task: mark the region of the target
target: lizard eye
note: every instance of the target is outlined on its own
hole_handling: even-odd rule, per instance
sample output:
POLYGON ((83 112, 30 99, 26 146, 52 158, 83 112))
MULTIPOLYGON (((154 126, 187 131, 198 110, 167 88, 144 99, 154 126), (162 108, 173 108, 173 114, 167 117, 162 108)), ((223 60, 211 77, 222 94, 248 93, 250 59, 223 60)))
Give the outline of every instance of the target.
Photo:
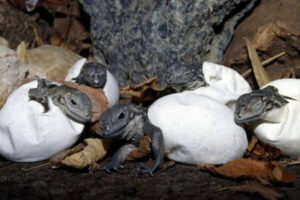
POLYGON ((118 119, 123 119, 125 116, 124 112, 121 112, 118 117, 118 119))
POLYGON ((62 103, 63 102, 63 98, 60 96, 57 98, 58 102, 62 103))
POLYGON ((70 102, 74 105, 77 105, 77 102, 72 99, 71 100, 70 102))

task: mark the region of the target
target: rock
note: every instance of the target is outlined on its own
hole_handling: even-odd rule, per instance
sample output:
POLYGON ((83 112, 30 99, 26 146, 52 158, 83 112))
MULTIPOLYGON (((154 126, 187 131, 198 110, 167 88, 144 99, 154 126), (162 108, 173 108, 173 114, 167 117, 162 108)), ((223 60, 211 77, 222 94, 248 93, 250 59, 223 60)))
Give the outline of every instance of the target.
POLYGON ((0 108, 2 107, 6 100, 9 94, 17 87, 22 83, 25 77, 25 73, 27 72, 27 67, 23 61, 18 59, 16 52, 6 46, 1 46, 0 44, 0 108))
POLYGON ((0 37, 0 45, 3 46, 9 47, 9 45, 8 41, 4 38, 0 37))
MULTIPOLYGON (((107 70, 107 80, 104 86, 103 91, 108 101, 109 105, 109 107, 118 103, 119 99, 119 89, 118 84, 113 75, 107 70)), ((82 67, 86 61, 86 59, 81 59, 76 62, 69 71, 65 78, 65 81, 75 81, 71 79, 74 78, 78 76, 82 67)))
POLYGON ((124 1, 114 0, 110 1, 98 0, 80 0, 85 10, 91 17, 91 38, 93 43, 94 55, 99 62, 108 62, 109 69, 116 78, 121 87, 133 83, 138 83, 150 77, 156 76, 160 77, 166 67, 174 62, 202 62, 206 60, 217 62, 221 61, 223 53, 231 39, 234 28, 240 19, 249 11, 254 7, 256 0, 238 0, 232 1, 228 0, 214 1, 196 0, 198 1, 184 1, 150 0, 140 1, 136 0, 124 1))
POLYGON ((48 45, 43 45, 39 47, 32 49, 27 52, 28 64, 29 73, 29 77, 33 77, 36 75, 42 78, 46 78, 55 81, 63 81, 68 72, 75 62, 81 58, 80 56, 67 49, 59 47, 48 45))
POLYGON ((179 162, 196 165, 205 163, 216 164, 222 164, 233 159, 242 157, 248 145, 246 134, 242 128, 234 123, 233 118, 233 114, 230 109, 214 99, 209 97, 191 93, 187 93, 183 92, 165 96, 159 99, 150 106, 148 111, 148 115, 150 122, 161 129, 164 137, 165 147, 170 151, 166 156, 170 159, 179 162))
POLYGON ((32 81, 23 85, 15 90, 8 98, 6 103, 0 111, 0 155, 10 160, 20 162, 30 162, 48 159, 53 155, 69 147, 75 143, 83 130, 84 125, 71 120, 56 106, 52 102, 51 98, 48 98, 49 104, 49 111, 44 112, 44 107, 39 103, 35 101, 29 101, 28 92, 30 88, 37 88, 37 81, 32 81))

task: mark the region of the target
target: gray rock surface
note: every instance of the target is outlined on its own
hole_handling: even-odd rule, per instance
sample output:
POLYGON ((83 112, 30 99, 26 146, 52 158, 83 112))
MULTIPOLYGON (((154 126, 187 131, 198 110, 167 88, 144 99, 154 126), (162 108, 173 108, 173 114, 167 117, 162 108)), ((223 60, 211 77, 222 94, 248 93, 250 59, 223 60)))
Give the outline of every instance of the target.
POLYGON ((27 71, 27 67, 24 61, 18 58, 16 51, 15 51, 11 49, 6 46, 0 45, 0 108, 3 106, 6 101, 7 98, 12 91, 16 88, 21 85, 25 77, 25 75, 27 71))
MULTIPOLYGON (((206 60, 220 63, 223 53, 231 39, 235 26, 244 15, 254 7, 257 0, 149 0, 80 0, 85 10, 91 17, 91 37, 94 49, 94 55, 98 61, 108 64, 110 70, 116 77, 120 85, 123 86, 142 81, 150 77, 157 76, 161 79, 163 78, 164 70, 168 66, 175 62, 197 62, 201 63, 206 60)), ((159 86, 163 87, 162 81, 159 86)))

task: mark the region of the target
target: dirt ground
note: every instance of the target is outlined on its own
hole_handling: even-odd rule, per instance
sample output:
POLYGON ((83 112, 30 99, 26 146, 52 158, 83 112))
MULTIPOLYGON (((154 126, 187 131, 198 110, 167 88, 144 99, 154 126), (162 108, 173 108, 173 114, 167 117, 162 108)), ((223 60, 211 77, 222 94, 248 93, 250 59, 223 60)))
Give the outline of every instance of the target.
MULTIPOLYGON (((178 163, 164 171, 160 170, 156 171, 153 177, 146 175, 142 175, 136 176, 134 173, 139 163, 135 161, 128 161, 124 164, 125 168, 120 171, 109 174, 102 172, 89 173, 88 170, 76 170, 68 168, 51 169, 49 165, 33 170, 23 172, 22 168, 27 169, 47 162, 47 161, 31 163, 19 163, 13 162, 0 158, 0 200, 6 200, 65 199, 74 200, 79 199, 90 200, 99 199, 103 200, 110 199, 141 199, 145 200, 162 199, 204 199, 223 200, 227 199, 238 200, 263 199, 260 195, 236 192, 225 188, 246 184, 249 180, 232 180, 201 171, 195 166, 190 166, 178 163)), ((245 49, 245 44, 242 38, 246 36, 252 39, 256 33, 258 28, 266 24, 271 23, 278 25, 278 21, 282 22, 298 21, 296 14, 300 4, 295 0, 277 1, 279 0, 262 0, 260 5, 255 9, 251 15, 247 18, 237 27, 236 34, 224 57, 223 63, 232 67, 242 73, 250 67, 248 60, 244 53, 245 49), (295 5, 293 11, 287 12, 289 5, 295 5), (281 15, 280 10, 293 16, 292 18, 286 15, 281 15), (276 15, 280 18, 276 21, 276 15), (257 19, 263 19, 261 22, 257 19)), ((273 72, 273 78, 279 78, 281 74, 290 71, 290 67, 286 69, 283 67, 288 65, 294 68, 299 67, 299 33, 294 30, 299 30, 299 26, 288 26, 283 30, 288 30, 297 36, 290 38, 284 35, 274 37, 272 41, 268 43, 265 49, 261 48, 258 53, 265 59, 285 50, 288 54, 267 67, 268 71, 273 72), (283 73, 275 69, 285 69, 283 73), (295 37, 298 39, 295 43, 295 37)), ((300 200, 300 165, 293 165, 285 169, 295 173, 295 182, 290 185, 272 185, 275 190, 284 195, 284 199, 295 200, 300 200)), ((253 77, 247 80, 253 83, 253 77)))
MULTIPOLYGON (((105 172, 96 172, 92 174, 87 171, 71 170, 69 168, 53 169, 47 166, 34 170, 25 172, 20 169, 25 168, 29 168, 46 162, 28 163, 16 163, 0 159, 0 199, 4 200, 8 199, 13 200, 21 199, 25 200, 46 199, 70 199, 74 200, 79 199, 99 199, 103 200, 108 199, 141 199, 148 200, 159 199, 206 199, 223 200, 228 199, 237 200, 264 199, 257 195, 253 195, 235 192, 228 190, 221 190, 222 188, 230 186, 241 185, 245 181, 235 181, 213 175, 209 173, 200 171, 194 166, 178 164, 164 171, 157 171, 153 177, 146 175, 142 175, 136 176, 134 172, 137 166, 137 162, 126 162, 123 171, 108 174, 105 172)), ((300 198, 300 166, 292 166, 287 169, 296 173, 296 181, 293 185, 283 186, 277 185, 276 189, 285 196, 286 199, 297 200, 300 198)))

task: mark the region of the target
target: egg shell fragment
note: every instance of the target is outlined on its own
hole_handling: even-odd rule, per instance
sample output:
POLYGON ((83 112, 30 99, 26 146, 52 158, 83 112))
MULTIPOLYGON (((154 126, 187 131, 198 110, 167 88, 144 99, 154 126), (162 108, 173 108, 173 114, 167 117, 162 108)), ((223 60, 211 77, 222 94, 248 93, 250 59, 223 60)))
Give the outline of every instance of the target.
MULTIPOLYGON (((116 80, 111 73, 107 70, 107 80, 103 89, 104 93, 107 98, 109 103, 109 107, 118 103, 119 99, 119 89, 118 84, 116 80)), ((68 73, 66 77, 65 76, 65 81, 71 81, 75 82, 75 81, 71 79, 77 77, 80 73, 81 69, 86 61, 88 61, 84 58, 79 60, 71 67, 71 68, 68 73)))
POLYGON ((233 111, 234 109, 235 103, 239 96, 243 94, 251 92, 251 88, 247 81, 236 71, 228 67, 210 62, 204 62, 202 67, 204 78, 208 86, 198 88, 192 91, 185 91, 190 92, 197 94, 208 96, 226 105, 233 111))
POLYGON ((84 125, 71 120, 56 106, 52 103, 52 99, 48 98, 49 106, 49 111, 45 112, 44 107, 39 103, 35 101, 29 101, 28 93, 29 89, 37 87, 37 81, 32 81, 25 84, 15 90, 8 98, 6 103, 0 111, 0 154, 4 157, 10 160, 20 162, 28 162, 44 160, 49 158, 60 151, 69 147, 75 143, 83 130, 84 125))
POLYGON ((169 159, 184 163, 197 165, 205 163, 216 164, 222 164, 233 159, 242 157, 248 145, 248 143, 245 131, 239 126, 234 123, 232 110, 212 98, 191 93, 177 93, 175 94, 168 95, 159 99, 151 105, 148 111, 148 115, 150 122, 161 129, 163 133, 165 144, 165 146, 170 152, 166 155, 169 159))
POLYGON ((279 149, 282 154, 290 156, 300 156, 300 92, 300 79, 281 79, 279 80, 273 81, 264 86, 265 87, 270 85, 276 87, 281 95, 289 96, 297 100, 289 100, 288 99, 289 103, 279 109, 275 109, 269 112, 263 117, 264 121, 261 121, 257 123, 252 123, 253 129, 254 127, 254 132, 258 139, 265 143, 267 143, 279 149))

